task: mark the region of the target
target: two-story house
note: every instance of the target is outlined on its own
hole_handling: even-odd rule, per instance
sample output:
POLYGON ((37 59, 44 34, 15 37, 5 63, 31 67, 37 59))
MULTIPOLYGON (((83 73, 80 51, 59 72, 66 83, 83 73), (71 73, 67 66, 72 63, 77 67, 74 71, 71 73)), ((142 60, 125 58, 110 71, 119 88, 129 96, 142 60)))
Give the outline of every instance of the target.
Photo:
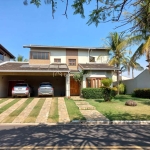
POLYGON ((3 78, 3 82, 1 82, 0 89, 2 89, 4 83, 7 85, 7 90, 0 93, 0 97, 5 96, 11 96, 11 89, 13 85, 17 82, 26 82, 32 85, 35 91, 35 95, 37 95, 38 87, 41 82, 49 82, 53 85, 54 89, 54 96, 67 96, 80 95, 80 88, 93 87, 97 88, 101 86, 101 78, 112 77, 114 71, 118 69, 113 66, 110 66, 107 64, 108 60, 108 48, 90 47, 79 47, 51 46, 31 45, 28 46, 24 46, 24 48, 30 48, 29 62, 7 62, 0 66, 0 78, 3 78), (84 75, 82 84, 81 85, 73 79, 73 74, 81 71, 85 71, 88 72, 84 75))
POLYGON ((15 55, 14 57, 4 46, 0 44, 0 63, 2 63, 6 61, 10 61, 11 59, 15 59, 15 55))

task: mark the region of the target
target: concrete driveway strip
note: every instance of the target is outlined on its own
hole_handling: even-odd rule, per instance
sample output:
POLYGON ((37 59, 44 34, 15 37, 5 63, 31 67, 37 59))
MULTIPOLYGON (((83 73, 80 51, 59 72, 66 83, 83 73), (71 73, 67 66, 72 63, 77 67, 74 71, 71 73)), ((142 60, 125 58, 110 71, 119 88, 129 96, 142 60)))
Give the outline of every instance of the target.
POLYGON ((38 116, 35 122, 38 123, 46 123, 48 118, 49 112, 50 107, 52 98, 46 98, 46 99, 44 103, 38 116))
POLYGON ((2 120, 3 120, 11 113, 15 110, 22 104, 27 100, 27 98, 23 98, 20 100, 15 104, 2 113, 0 115, 0 122, 2 122, 2 120))
POLYGON ((39 100, 41 98, 34 98, 32 102, 21 112, 19 116, 18 116, 14 119, 13 123, 23 123, 24 121, 28 116, 32 110, 39 100))
POLYGON ((65 123, 70 122, 70 121, 68 113, 64 99, 65 98, 60 97, 59 99, 58 97, 58 104, 59 118, 59 122, 61 123, 65 123))
POLYGON ((5 105, 9 103, 15 99, 10 99, 8 100, 7 100, 4 102, 0 104, 0 108, 1 108, 5 105))

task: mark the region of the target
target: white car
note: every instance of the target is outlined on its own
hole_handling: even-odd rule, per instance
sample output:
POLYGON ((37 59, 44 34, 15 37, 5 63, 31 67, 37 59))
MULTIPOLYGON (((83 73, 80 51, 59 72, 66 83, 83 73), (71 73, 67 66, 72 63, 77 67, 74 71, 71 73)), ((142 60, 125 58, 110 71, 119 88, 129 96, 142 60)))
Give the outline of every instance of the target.
POLYGON ((33 89, 31 88, 32 87, 27 84, 29 83, 17 83, 12 89, 12 97, 23 96, 30 97, 31 95, 32 93, 33 95, 33 89))

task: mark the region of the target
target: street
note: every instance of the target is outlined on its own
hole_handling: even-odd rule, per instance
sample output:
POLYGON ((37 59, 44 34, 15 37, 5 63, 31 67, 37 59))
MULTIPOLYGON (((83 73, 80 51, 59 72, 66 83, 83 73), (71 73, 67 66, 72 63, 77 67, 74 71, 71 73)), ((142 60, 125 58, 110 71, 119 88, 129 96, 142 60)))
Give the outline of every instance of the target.
POLYGON ((56 148, 57 147, 72 147, 86 147, 90 146, 91 147, 104 148, 109 146, 113 147, 117 147, 121 146, 125 148, 126 147, 133 147, 135 146, 147 149, 150 149, 150 126, 144 125, 89 125, 46 125, 43 124, 39 125, 30 126, 22 125, 1 125, 0 128, 0 145, 1 149, 17 147, 43 147, 48 147, 52 146, 56 148))

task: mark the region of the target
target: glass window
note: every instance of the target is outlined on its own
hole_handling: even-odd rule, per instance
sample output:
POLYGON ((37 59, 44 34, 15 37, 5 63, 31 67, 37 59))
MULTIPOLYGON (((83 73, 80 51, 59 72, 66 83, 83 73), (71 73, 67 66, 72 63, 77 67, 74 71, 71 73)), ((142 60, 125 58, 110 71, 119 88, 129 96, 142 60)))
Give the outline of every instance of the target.
POLYGON ((4 57, 1 53, 0 56, 0 60, 2 60, 3 62, 4 58, 4 57))
POLYGON ((76 66, 76 59, 69 59, 69 66, 76 66))
POLYGON ((54 61, 56 63, 61 63, 61 59, 55 58, 54 61))
POLYGON ((31 58, 34 59, 49 59, 49 53, 47 52, 32 52, 31 54, 31 58))

